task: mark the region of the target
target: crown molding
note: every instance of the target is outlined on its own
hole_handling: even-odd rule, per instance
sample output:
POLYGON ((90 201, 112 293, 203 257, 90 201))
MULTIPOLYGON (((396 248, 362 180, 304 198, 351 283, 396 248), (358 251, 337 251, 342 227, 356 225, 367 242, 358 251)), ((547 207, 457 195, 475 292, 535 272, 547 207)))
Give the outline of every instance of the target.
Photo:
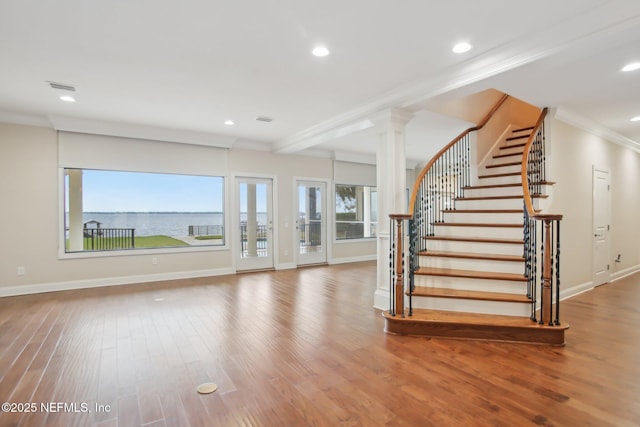
POLYGON ((556 107, 554 114, 554 118, 568 124, 593 134, 611 142, 640 153, 640 142, 635 141, 620 134, 590 119, 564 107, 556 107))
POLYGON ((32 114, 17 113, 13 112, 5 111, 0 111, 0 122, 5 123, 15 124, 49 128, 54 128, 50 122, 46 117, 32 114))
POLYGON ((479 54, 467 61, 438 73, 395 89, 353 109, 277 141, 274 145, 275 152, 293 152, 314 146, 365 128, 361 125, 367 122, 368 117, 384 110, 398 107, 411 112, 417 111, 426 100, 459 89, 560 52, 581 43, 594 43, 601 39, 605 39, 611 34, 637 26, 640 16, 640 10, 632 8, 626 2, 605 2, 552 27, 525 35, 493 49, 479 54), (590 28, 587 33, 579 28, 590 28))
POLYGON ((254 151, 271 152, 272 150, 272 144, 268 142, 262 142, 253 140, 245 139, 238 139, 233 142, 232 147, 234 149, 250 150, 254 151))
POLYGON ((59 131, 63 131, 121 137, 151 140, 207 146, 223 148, 231 148, 237 138, 229 136, 177 129, 105 121, 52 115, 48 117, 54 128, 59 131))
POLYGON ((298 133, 291 137, 278 141, 274 145, 274 153, 291 153, 309 148, 374 126, 370 120, 360 114, 356 115, 360 117, 356 120, 355 115, 352 117, 351 113, 347 113, 344 119, 331 120, 298 133))
POLYGON ((333 159, 337 161, 341 161, 355 163, 367 164, 372 165, 376 165, 376 154, 359 153, 346 151, 337 150, 333 152, 333 159))

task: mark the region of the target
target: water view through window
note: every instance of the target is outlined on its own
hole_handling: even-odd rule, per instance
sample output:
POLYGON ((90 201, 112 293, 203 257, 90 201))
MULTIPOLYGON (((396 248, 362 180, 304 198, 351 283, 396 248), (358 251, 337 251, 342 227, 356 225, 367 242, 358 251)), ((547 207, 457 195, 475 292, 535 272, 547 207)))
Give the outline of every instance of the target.
POLYGON ((79 169, 65 169, 64 178, 65 218, 65 252, 99 251, 198 246, 225 245, 224 204, 224 179, 220 177, 79 169))

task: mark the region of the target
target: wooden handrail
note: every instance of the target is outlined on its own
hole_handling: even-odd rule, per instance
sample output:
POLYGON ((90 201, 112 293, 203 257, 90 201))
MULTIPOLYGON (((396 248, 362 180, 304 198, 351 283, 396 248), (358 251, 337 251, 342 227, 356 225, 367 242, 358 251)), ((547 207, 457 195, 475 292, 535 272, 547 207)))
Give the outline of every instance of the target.
POLYGON ((413 216, 415 207, 415 203, 421 182, 429 170, 437 160, 439 158, 452 146, 462 138, 471 132, 482 129, 493 115, 510 96, 505 93, 498 102, 493 107, 485 117, 481 120, 479 124, 464 131, 445 146, 437 153, 435 154, 422 170, 418 178, 415 182, 412 192, 409 204, 409 214, 413 216))
POLYGON ((542 111, 534 127, 533 128, 525 146, 521 166, 521 178, 525 208, 530 218, 541 220, 561 220, 563 216, 558 214, 540 214, 536 212, 533 206, 533 202, 529 188, 529 181, 527 171, 528 160, 531 146, 532 145, 541 126, 548 112, 548 108, 545 107, 542 111))

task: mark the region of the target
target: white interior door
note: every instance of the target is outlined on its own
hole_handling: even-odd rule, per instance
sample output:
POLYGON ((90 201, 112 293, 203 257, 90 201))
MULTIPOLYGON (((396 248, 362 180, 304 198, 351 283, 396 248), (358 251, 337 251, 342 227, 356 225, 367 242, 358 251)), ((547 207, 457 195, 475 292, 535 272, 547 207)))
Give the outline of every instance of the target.
POLYGON ((608 282, 610 278, 609 264, 610 238, 609 240, 610 222, 610 190, 609 175, 608 171, 596 169, 594 166, 593 173, 593 285, 597 286, 608 282))
POLYGON ((274 231, 272 213, 272 179, 237 177, 236 182, 236 192, 238 203, 237 233, 236 266, 237 271, 248 270, 270 269, 274 267, 273 246, 273 239, 274 231))
POLYGON ((296 206, 298 210, 296 217, 296 232, 297 265, 305 265, 323 263, 327 262, 327 246, 326 241, 327 237, 326 214, 326 185, 324 182, 306 181, 297 181, 296 187, 297 201, 296 206))

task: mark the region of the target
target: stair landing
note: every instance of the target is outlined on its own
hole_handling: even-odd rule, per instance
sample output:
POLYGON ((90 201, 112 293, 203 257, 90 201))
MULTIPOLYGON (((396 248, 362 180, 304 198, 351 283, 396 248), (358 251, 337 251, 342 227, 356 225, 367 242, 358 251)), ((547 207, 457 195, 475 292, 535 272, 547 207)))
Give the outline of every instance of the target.
POLYGON ((387 312, 382 312, 385 319, 385 332, 392 334, 426 336, 438 338, 466 339, 492 341, 512 342, 558 346, 565 346, 565 331, 570 327, 566 325, 559 325, 553 326, 541 325, 526 318, 518 316, 490 315, 414 308, 411 316, 391 315, 387 312))

